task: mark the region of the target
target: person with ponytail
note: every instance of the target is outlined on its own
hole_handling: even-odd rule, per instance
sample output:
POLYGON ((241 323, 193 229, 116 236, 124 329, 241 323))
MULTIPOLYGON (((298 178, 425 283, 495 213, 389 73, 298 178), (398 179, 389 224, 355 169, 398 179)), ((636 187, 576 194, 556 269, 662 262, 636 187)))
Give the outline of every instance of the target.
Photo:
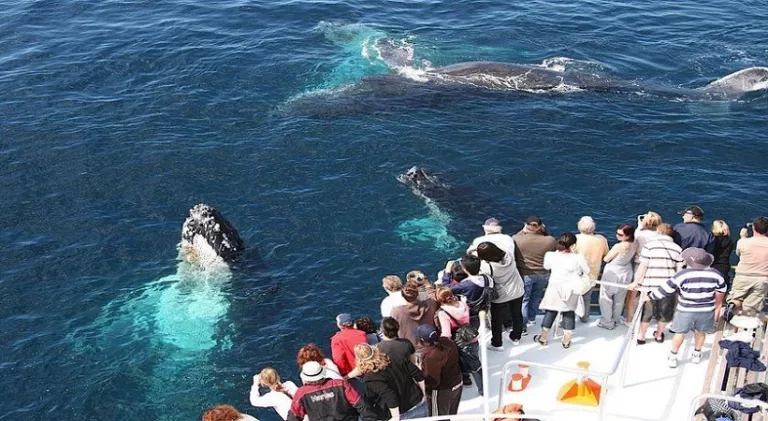
POLYGON ((289 381, 282 383, 279 374, 272 368, 266 367, 258 374, 253 377, 253 384, 250 393, 250 403, 255 407, 271 407, 286 421, 288 414, 294 396, 298 388, 293 382, 289 381), (261 387, 265 387, 270 390, 263 395, 259 392, 261 387))
POLYGON ((422 349, 421 365, 425 380, 427 402, 430 416, 455 415, 457 412, 463 389, 462 375, 459 360, 459 351, 457 346, 451 339, 440 336, 433 325, 422 324, 415 329, 416 336, 422 349))
POLYGON ((377 420, 392 420, 422 418, 428 415, 427 406, 423 399, 425 386, 423 373, 410 360, 392 361, 378 349, 367 344, 357 344, 354 349, 356 360, 356 370, 362 373, 362 377, 365 389, 365 397, 377 420))

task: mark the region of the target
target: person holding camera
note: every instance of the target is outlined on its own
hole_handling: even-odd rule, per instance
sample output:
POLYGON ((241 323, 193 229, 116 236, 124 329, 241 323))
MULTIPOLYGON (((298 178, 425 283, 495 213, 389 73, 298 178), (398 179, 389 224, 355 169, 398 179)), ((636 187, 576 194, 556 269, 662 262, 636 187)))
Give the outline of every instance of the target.
POLYGON ((754 219, 752 226, 753 235, 749 236, 749 226, 741 229, 740 238, 736 246, 736 252, 739 260, 728 301, 746 312, 758 314, 763 310, 763 304, 768 288, 768 218, 760 216, 754 219))

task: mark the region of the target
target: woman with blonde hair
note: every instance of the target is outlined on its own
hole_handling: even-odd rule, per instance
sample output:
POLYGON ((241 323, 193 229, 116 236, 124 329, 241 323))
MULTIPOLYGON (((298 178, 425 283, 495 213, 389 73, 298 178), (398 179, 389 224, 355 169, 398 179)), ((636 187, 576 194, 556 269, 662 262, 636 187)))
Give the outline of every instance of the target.
POLYGON ((400 278, 396 275, 388 275, 382 278, 382 287, 387 292, 388 296, 382 300, 380 307, 382 317, 387 317, 391 316, 392 308, 407 304, 403 298, 401 292, 403 284, 400 278))
POLYGON ((250 393, 250 403, 255 407, 272 407, 286 421, 288 414, 294 396, 298 388, 293 382, 289 381, 282 383, 279 374, 272 368, 266 367, 258 374, 253 377, 253 384, 250 393), (261 387, 265 387, 270 390, 263 395, 259 392, 261 387))
MULTIPOLYGON (((659 235, 657 229, 663 222, 662 217, 657 213, 652 211, 637 216, 637 228, 634 233, 635 253, 632 265, 633 273, 636 272, 640 263, 640 254, 646 243, 650 240, 657 239, 659 235)), ((625 300, 625 323, 628 327, 631 323, 638 303, 640 293, 637 291, 628 291, 625 300)))
POLYGON ((217 405, 206 410, 202 416, 202 421, 257 421, 255 418, 247 414, 241 413, 236 409, 229 405, 217 405))
POLYGON ((401 419, 422 418, 428 415, 427 407, 424 398, 425 383, 423 373, 409 359, 393 362, 383 353, 375 347, 363 343, 355 346, 354 350, 356 363, 355 369, 361 373, 365 389, 365 397, 368 404, 373 410, 378 420, 401 419))
POLYGON ((712 232, 715 237, 715 245, 713 253, 714 261, 711 267, 719 271, 725 280, 729 291, 731 286, 730 271, 731 268, 730 257, 734 247, 734 243, 730 237, 730 229, 727 223, 722 220, 715 220, 712 224, 712 232))
POLYGON ((325 370, 326 378, 342 380, 342 376, 336 364, 331 359, 326 358, 318 346, 311 342, 300 349, 297 356, 297 365, 301 368, 306 362, 313 361, 318 362, 325 370))

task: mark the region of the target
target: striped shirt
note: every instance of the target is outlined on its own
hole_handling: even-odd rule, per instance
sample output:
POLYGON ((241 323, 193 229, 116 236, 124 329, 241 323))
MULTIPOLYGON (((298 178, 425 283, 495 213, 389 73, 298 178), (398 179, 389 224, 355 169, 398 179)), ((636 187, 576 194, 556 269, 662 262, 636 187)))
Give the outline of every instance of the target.
POLYGON ((726 293, 726 284, 724 278, 717 270, 712 268, 700 269, 687 268, 680 271, 654 291, 650 295, 651 299, 660 299, 674 294, 679 291, 678 303, 676 309, 677 311, 688 312, 710 312, 715 310, 715 299, 716 293, 726 293))
POLYGON ((654 288, 663 284, 675 275, 677 271, 677 264, 683 262, 681 255, 682 248, 676 244, 670 236, 660 235, 656 237, 648 240, 640 253, 639 263, 647 262, 647 268, 644 276, 639 285, 643 287, 649 287, 654 288))

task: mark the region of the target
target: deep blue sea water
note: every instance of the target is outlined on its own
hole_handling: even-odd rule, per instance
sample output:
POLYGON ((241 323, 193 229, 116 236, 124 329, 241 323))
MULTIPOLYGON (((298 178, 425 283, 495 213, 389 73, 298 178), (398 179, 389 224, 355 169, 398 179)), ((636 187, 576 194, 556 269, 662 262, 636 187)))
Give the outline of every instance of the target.
POLYGON ((278 418, 270 411, 249 408, 250 377, 265 365, 275 366, 285 377, 297 380, 296 349, 312 340, 327 348, 337 312, 377 315, 381 276, 419 268, 434 274, 455 252, 451 228, 394 178, 407 167, 423 164, 467 191, 472 200, 498 204, 498 216, 508 220, 538 213, 554 233, 573 228, 580 215, 592 215, 609 239, 614 226, 650 209, 675 223, 680 207, 697 202, 711 219, 723 218, 736 228, 766 210, 767 96, 759 94, 728 101, 663 97, 641 92, 480 93, 461 90, 347 103, 340 111, 318 100, 313 116, 288 112, 290 101, 390 70, 374 57, 363 57, 367 40, 382 36, 409 42, 420 65, 440 66, 465 61, 486 60, 536 64, 553 57, 568 57, 587 70, 648 85, 695 88, 742 68, 768 65, 768 8, 765 1, 647 2, 363 1, 42 1, 5 2, 0 9, 0 321, 0 420, 192 420, 210 405, 226 402, 267 421, 278 418), (219 290, 175 292, 176 248, 186 211, 201 200, 218 208, 238 229, 251 250, 219 290), (199 298, 200 329, 174 311, 199 298), (177 344, 201 334, 202 346, 180 350, 177 344))

